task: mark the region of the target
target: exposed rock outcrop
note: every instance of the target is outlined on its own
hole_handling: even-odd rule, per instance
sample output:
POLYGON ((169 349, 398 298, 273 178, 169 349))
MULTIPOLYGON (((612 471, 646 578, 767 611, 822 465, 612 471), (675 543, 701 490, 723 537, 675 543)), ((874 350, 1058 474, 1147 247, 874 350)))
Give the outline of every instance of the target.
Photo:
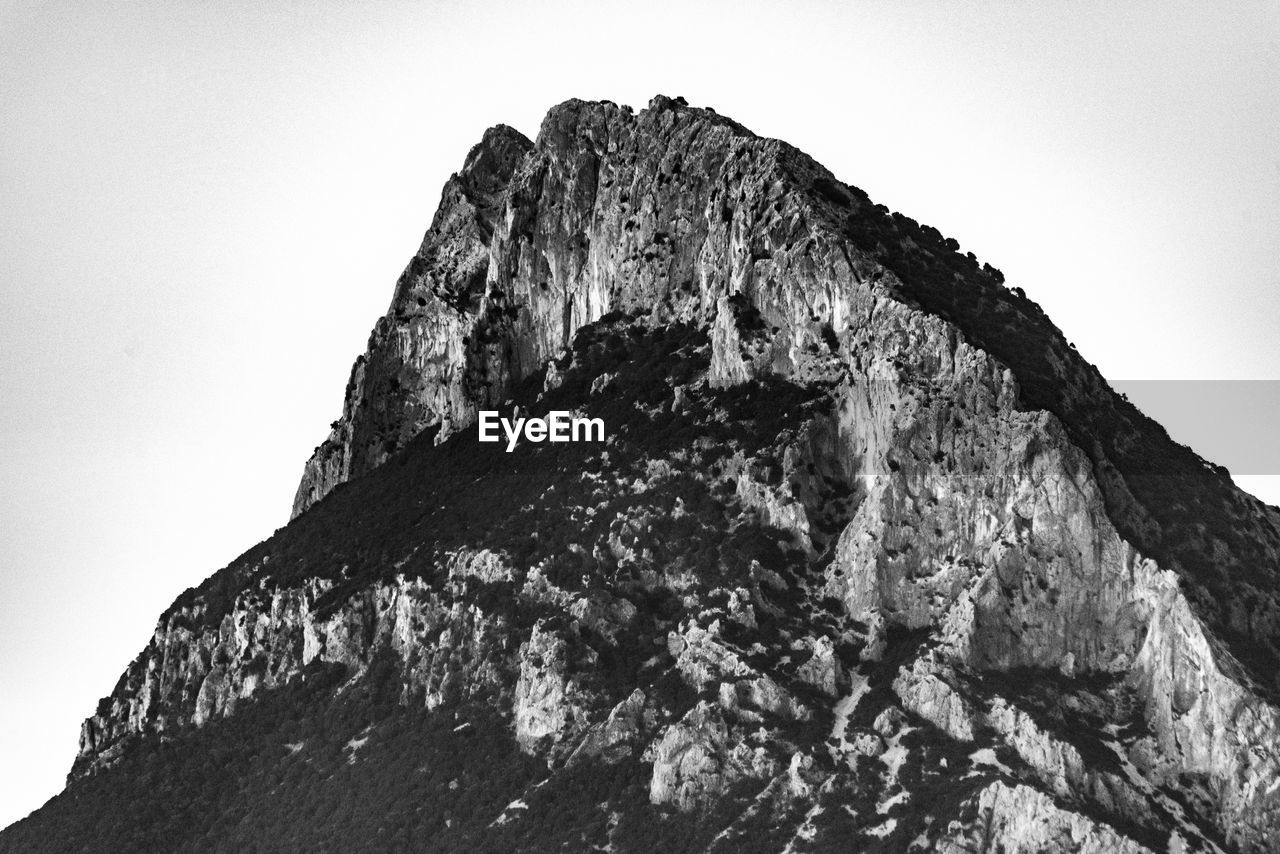
POLYGON ((966 826, 956 826, 932 848, 944 854, 966 854, 990 851, 1059 851, 1083 854, 1150 854, 1150 849, 1120 835, 1110 828, 1058 807, 1045 795, 1027 787, 996 783, 984 789, 974 802, 978 815, 966 826))
POLYGON ((308 461, 294 501, 293 515, 297 515, 341 483, 372 470, 426 427, 441 426, 441 437, 474 421, 474 403, 467 391, 466 336, 476 322, 485 291, 489 261, 488 245, 504 214, 506 187, 532 145, 519 131, 499 125, 488 131, 444 189, 439 209, 418 250, 398 280, 388 313, 375 325, 365 354, 357 359, 346 388, 342 416, 333 423, 331 433, 308 461))

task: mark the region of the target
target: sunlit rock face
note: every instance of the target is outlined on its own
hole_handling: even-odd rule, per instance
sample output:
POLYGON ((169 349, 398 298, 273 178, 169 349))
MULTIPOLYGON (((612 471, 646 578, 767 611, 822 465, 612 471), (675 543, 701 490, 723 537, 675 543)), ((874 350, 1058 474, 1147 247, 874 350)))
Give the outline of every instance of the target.
MULTIPOLYGON (((805 199, 788 192, 784 172, 790 165, 819 169, 784 144, 755 137, 732 121, 660 97, 637 116, 629 107, 572 101, 554 108, 544 121, 535 146, 509 127, 491 129, 448 184, 430 232, 398 283, 390 309, 373 330, 367 352, 354 364, 341 417, 308 463, 293 506, 295 516, 341 483, 371 470, 425 428, 439 426, 441 439, 473 423, 477 407, 501 402, 515 382, 540 369, 570 342, 578 329, 611 311, 651 310, 654 320, 732 318, 734 310, 752 311, 751 300, 719 301, 734 294, 760 295, 756 307, 782 323, 787 337, 749 355, 764 367, 787 367, 818 337, 817 314, 843 327, 845 307, 834 304, 838 281, 849 278, 848 259, 816 243, 806 231, 805 199)), ((716 367, 714 374, 737 370, 730 378, 745 379, 745 368, 716 367)), ((740 365, 742 355, 719 347, 720 356, 740 365)))
POLYGON ((473 415, 472 401, 463 388, 467 367, 465 338, 476 321, 485 286, 490 257, 489 244, 503 218, 505 194, 513 173, 522 163, 532 144, 516 130, 500 125, 488 131, 468 155, 462 169, 450 178, 443 191, 440 207, 420 247, 397 283, 389 311, 374 327, 366 352, 354 364, 345 394, 342 415, 333 425, 330 435, 307 462, 294 504, 294 515, 309 507, 340 483, 371 470, 427 426, 469 423, 473 415))
POLYGON ((640 112, 608 103, 566 102, 549 112, 534 143, 504 126, 489 131, 446 186, 438 213, 353 370, 340 419, 307 465, 289 526, 174 604, 112 694, 85 723, 74 778, 110 771, 138 745, 235 720, 241 708, 326 666, 342 666, 350 687, 377 681, 401 707, 448 715, 483 705, 504 720, 511 754, 547 769, 511 806, 475 821, 475 846, 521 827, 575 850, 653 850, 654 838, 700 850, 1054 851, 1270 851, 1280 825, 1280 715, 1275 700, 1278 513, 1245 495, 1116 395, 1032 302, 935 230, 885 210, 792 147, 677 99, 658 97, 640 112), (602 445, 491 447, 475 443, 476 410, 515 407, 528 414, 563 409, 603 417, 609 436, 602 445), (551 797, 604 812, 599 829, 556 837, 551 797))

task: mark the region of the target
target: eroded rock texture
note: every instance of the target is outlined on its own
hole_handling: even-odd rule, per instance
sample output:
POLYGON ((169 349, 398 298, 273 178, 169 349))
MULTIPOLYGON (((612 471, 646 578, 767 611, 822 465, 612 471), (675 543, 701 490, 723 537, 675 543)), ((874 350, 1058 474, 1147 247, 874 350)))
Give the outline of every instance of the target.
MULTIPOLYGON (((549 775, 528 793, 529 804, 577 767, 638 767, 644 781, 601 807, 616 814, 589 844, 644 851, 620 829, 635 811, 703 816, 697 850, 1071 851, 1270 851, 1280 828, 1280 714, 1276 702, 1278 512, 1248 497, 1117 396, 1032 303, 933 229, 879 207, 792 147, 662 96, 644 110, 572 100, 550 111, 534 143, 502 126, 488 132, 447 186, 437 216, 352 372, 341 418, 307 465, 290 526, 178 602, 83 731, 76 776, 105 769, 139 739, 200 726, 322 662, 346 665, 353 681, 390 656, 401 703, 436 709, 483 702, 508 717, 513 748, 546 760, 549 775), (605 446, 522 446, 514 455, 477 445, 470 430, 478 407, 574 410, 606 418, 605 446)), ((492 817, 492 827, 539 819, 528 803, 492 817)))

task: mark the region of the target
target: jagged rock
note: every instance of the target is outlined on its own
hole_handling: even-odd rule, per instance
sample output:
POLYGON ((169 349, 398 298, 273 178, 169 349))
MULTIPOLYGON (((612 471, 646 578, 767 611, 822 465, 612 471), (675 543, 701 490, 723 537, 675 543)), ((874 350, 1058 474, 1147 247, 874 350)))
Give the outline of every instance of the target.
POLYGON ((641 731, 644 725, 643 716, 646 699, 644 692, 638 688, 612 710, 605 721, 592 727, 565 762, 569 765, 583 763, 599 757, 607 761, 615 760, 630 753, 639 740, 641 731))
POLYGON ((893 684, 893 688, 905 707, 929 721, 955 739, 966 741, 972 740, 975 715, 970 706, 948 679, 948 668, 931 659, 922 657, 915 660, 909 669, 903 667, 893 684))
POLYGON ((653 773, 650 788, 650 801, 655 804, 671 803, 685 812, 703 806, 738 780, 747 777, 765 777, 776 773, 776 761, 761 747, 752 748, 732 737, 722 711, 714 704, 701 702, 678 722, 667 728, 652 750, 653 773))
POLYGON ((499 625, 474 608, 445 604, 425 584, 400 579, 365 589, 328 617, 317 613, 314 604, 329 586, 318 581, 300 589, 273 592, 247 591, 238 596, 232 610, 215 625, 205 624, 203 606, 187 606, 161 620, 150 644, 122 677, 122 684, 140 683, 137 698, 117 697, 82 725, 77 771, 92 771, 109 764, 111 757, 100 755, 105 746, 131 737, 171 730, 189 722, 199 726, 212 718, 233 712, 237 701, 295 678, 313 661, 340 663, 359 673, 381 649, 395 654, 404 674, 404 697, 417 697, 430 708, 471 693, 501 689, 510 665, 497 657, 499 625), (464 653, 471 664, 462 679, 452 675, 454 663, 464 653), (422 635, 438 632, 436 644, 423 644, 422 635))
POLYGON ((1076 813, 1061 809, 1049 797, 1026 786, 1012 786, 997 782, 985 788, 973 801, 979 815, 966 828, 953 821, 947 835, 936 842, 933 849, 941 854, 966 854, 997 850, 1010 851, 1067 852, 1074 854, 1152 854, 1149 848, 1123 836, 1111 828, 1076 813))
POLYGON ((885 745, 883 739, 874 733, 866 732, 860 732, 855 734, 849 743, 854 751, 859 754, 870 757, 880 756, 885 750, 885 745))
POLYGON ((516 741, 524 748, 531 751, 547 742, 559 742, 565 738, 568 730, 580 728, 587 721, 577 697, 578 691, 570 676, 569 643, 557 633, 544 630, 540 623, 534 627, 529 640, 521 646, 519 679, 516 685, 513 716, 516 741))
POLYGON ((840 666, 835 654, 835 648, 832 639, 826 636, 815 639, 804 638, 803 645, 811 649, 811 657, 798 668, 797 677, 802 681, 833 697, 837 694, 837 686, 840 679, 840 666))
POLYGON ((743 704, 788 718, 805 718, 809 711, 771 677, 756 670, 744 662, 740 655, 718 640, 718 622, 707 631, 690 621, 681 632, 671 632, 668 638, 668 651, 676 660, 676 666, 689 684, 700 692, 713 683, 719 683, 718 692, 721 705, 728 710, 739 711, 743 704))

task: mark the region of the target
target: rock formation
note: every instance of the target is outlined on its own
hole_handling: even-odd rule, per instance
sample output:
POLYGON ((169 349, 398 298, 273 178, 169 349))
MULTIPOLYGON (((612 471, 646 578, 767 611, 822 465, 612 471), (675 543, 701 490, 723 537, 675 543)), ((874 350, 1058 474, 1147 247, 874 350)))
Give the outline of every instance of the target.
POLYGON ((513 754, 534 759, 542 776, 502 811, 472 820, 471 846, 523 831, 521 846, 645 850, 635 824, 687 829, 687 850, 1051 851, 1055 852, 1270 851, 1280 826, 1280 706, 1277 701, 1280 511, 1252 499, 1113 392, 1024 293, 934 229, 879 207, 796 149, 680 99, 656 97, 645 110, 572 100, 550 110, 534 143, 505 126, 489 130, 446 186, 438 213, 353 369, 339 421, 306 465, 290 525, 181 598, 161 619, 151 641, 85 724, 70 788, 110 777, 138 745, 185 738, 325 666, 340 666, 350 687, 387 671, 398 705, 436 715, 483 707, 501 715, 513 754), (604 445, 523 445, 512 455, 474 441, 477 409, 568 410, 605 418, 604 445), (572 838, 530 805, 587 772, 636 777, 581 804, 608 817, 572 838))

